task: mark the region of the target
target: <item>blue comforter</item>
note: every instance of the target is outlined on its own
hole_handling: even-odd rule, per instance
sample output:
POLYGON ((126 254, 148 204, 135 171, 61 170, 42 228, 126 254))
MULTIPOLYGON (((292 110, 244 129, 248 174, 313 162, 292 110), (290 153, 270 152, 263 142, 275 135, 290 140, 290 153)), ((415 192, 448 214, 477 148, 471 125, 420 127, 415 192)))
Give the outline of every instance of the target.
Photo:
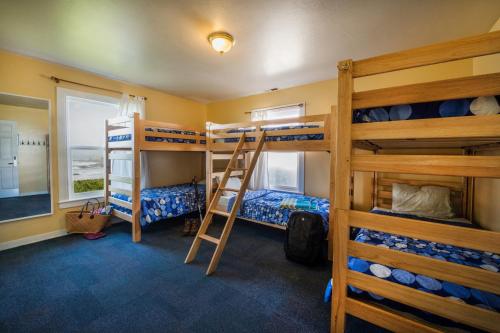
MULTIPOLYGON (((400 251, 435 258, 439 260, 446 261, 496 272, 500 270, 500 256, 496 254, 474 250, 396 235, 361 228, 354 241, 400 251)), ((474 305, 493 310, 500 311, 500 296, 491 293, 455 284, 450 282, 438 280, 427 276, 412 273, 402 269, 396 269, 356 258, 350 257, 348 263, 349 269, 371 275, 443 297, 448 297, 474 305)), ((365 292, 354 287, 350 286, 351 292, 378 300, 384 300, 380 296, 365 292)), ((388 215, 399 215, 384 211, 372 210, 373 213, 388 215)), ((417 217, 405 215, 406 218, 421 219, 417 217)))
MULTIPOLYGON (((198 208, 196 203, 195 190, 193 184, 182 184, 163 187, 149 188, 141 190, 141 207, 140 222, 141 226, 146 226, 150 224, 161 220, 186 214, 196 211, 198 208)), ((199 183, 198 187, 200 207, 204 207, 205 203, 205 186, 199 183)), ((112 193, 112 197, 131 202, 131 198, 122 194, 112 193)), ((113 208, 124 212, 128 214, 132 214, 130 210, 114 205, 113 208)))
MULTIPOLYGON (((293 198, 311 200, 312 204, 317 204, 318 210, 308 210, 308 211, 319 214, 322 216, 325 231, 328 231, 329 217, 329 200, 323 198, 307 196, 286 192, 267 190, 259 190, 255 191, 246 191, 244 198, 239 210, 238 215, 240 217, 280 225, 287 225, 290 215, 294 210, 280 207, 281 201, 287 198, 293 198)), ((228 203, 227 211, 233 206, 234 200, 228 203)))
MULTIPOLYGON (((299 129, 310 128, 319 128, 319 125, 298 125, 294 126, 280 126, 265 128, 266 132, 265 142, 278 141, 296 141, 319 140, 324 140, 324 133, 312 134, 283 135, 273 135, 272 131, 281 130, 299 129)), ((238 142, 240 138, 226 138, 224 139, 216 139, 215 141, 216 143, 221 142, 229 143, 234 142, 238 142)), ((246 128, 244 129, 229 130, 227 133, 233 133, 254 132, 256 129, 250 129, 246 128)), ((256 138, 254 137, 246 137, 244 142, 255 142, 256 138)))

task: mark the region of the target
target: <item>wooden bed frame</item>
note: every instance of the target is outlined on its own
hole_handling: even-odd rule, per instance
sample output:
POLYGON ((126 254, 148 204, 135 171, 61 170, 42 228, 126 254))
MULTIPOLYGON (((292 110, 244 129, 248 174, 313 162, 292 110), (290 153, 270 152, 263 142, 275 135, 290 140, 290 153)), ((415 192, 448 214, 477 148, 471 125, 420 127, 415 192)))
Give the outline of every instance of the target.
POLYGON ((469 152, 479 147, 500 147, 500 115, 478 116, 352 124, 353 109, 494 95, 500 94, 500 74, 496 73, 353 93, 353 80, 360 77, 475 57, 500 53, 500 32, 493 32, 463 39, 357 61, 347 60, 339 62, 339 81, 338 90, 339 106, 336 124, 337 128, 334 202, 329 215, 336 220, 333 226, 334 247, 332 313, 331 331, 343 333, 346 313, 360 318, 392 331, 427 332, 439 332, 437 328, 371 303, 367 303, 347 296, 347 285, 352 286, 451 320, 487 331, 500 332, 500 315, 495 312, 458 302, 350 270, 347 265, 349 255, 494 293, 500 294, 500 275, 489 271, 355 242, 349 240, 349 228, 354 227, 364 228, 500 254, 500 233, 483 230, 470 229, 352 210, 350 198, 352 173, 356 171, 445 176, 500 178, 500 156, 448 155, 413 155, 353 154, 353 146, 368 149, 422 147, 455 147, 464 148, 469 152))
MULTIPOLYGON (((236 148, 237 142, 231 143, 217 142, 217 140, 229 138, 239 138, 242 133, 229 133, 232 131, 251 128, 253 132, 246 132, 246 136, 258 138, 268 125, 283 126, 294 124, 307 125, 316 125, 317 127, 293 129, 272 130, 266 132, 266 137, 289 135, 323 134, 323 140, 271 141, 264 144, 263 151, 331 151, 332 122, 335 118, 336 107, 332 107, 331 113, 327 114, 306 116, 274 120, 270 120, 223 124, 207 123, 207 131, 206 184, 207 188, 206 193, 207 205, 210 203, 211 197, 216 187, 213 181, 215 177, 224 174, 223 169, 219 172, 214 172, 214 161, 219 160, 230 160, 232 151, 236 148)), ((246 218, 237 217, 240 219, 278 229, 285 230, 285 226, 278 225, 246 218)), ((248 153, 256 149, 256 142, 246 142, 243 148, 248 153)), ((240 159, 242 168, 243 169, 247 168, 250 159, 245 157, 240 159)), ((236 171, 232 175, 242 177, 245 173, 236 171)), ((331 247, 331 240, 328 245, 331 247)))
POLYGON ((132 211, 132 216, 114 209, 111 214, 132 223, 132 238, 134 242, 139 242, 141 238, 140 213, 140 176, 141 172, 140 157, 140 151, 179 151, 202 152, 206 152, 205 136, 201 135, 199 131, 178 124, 172 123, 144 120, 139 118, 139 114, 135 113, 132 118, 126 117, 121 117, 107 120, 105 126, 105 136, 106 140, 105 147, 106 158, 105 185, 105 198, 106 204, 112 203, 132 211), (111 174, 111 160, 128 160, 132 161, 132 177, 127 177, 119 176, 111 174), (177 139, 186 139, 193 140, 195 143, 180 143, 147 141, 145 137, 155 137, 177 139), (109 136, 130 135, 132 139, 125 141, 112 142, 108 141, 109 136), (132 197, 132 202, 128 202, 111 197, 111 192, 118 193, 132 197), (157 129, 163 129, 187 131, 193 132, 195 134, 178 134, 161 132, 157 129), (113 186, 112 181, 131 184, 131 191, 113 186))

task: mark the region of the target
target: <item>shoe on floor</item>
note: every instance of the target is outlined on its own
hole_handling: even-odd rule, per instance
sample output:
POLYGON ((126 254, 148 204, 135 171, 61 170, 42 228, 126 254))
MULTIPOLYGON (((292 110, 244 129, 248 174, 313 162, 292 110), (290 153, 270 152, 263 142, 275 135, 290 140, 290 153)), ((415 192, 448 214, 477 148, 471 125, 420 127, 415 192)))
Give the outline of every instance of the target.
POLYGON ((192 227, 190 233, 191 236, 195 236, 200 228, 201 222, 199 219, 193 219, 192 222, 192 227))

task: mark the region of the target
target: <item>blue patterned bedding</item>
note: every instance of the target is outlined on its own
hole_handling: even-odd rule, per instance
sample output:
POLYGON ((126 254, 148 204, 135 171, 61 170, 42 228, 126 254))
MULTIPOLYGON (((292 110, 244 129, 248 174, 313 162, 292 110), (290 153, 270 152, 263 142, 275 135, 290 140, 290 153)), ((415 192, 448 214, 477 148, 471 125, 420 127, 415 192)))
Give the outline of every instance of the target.
MULTIPOLYGON (((295 141, 318 140, 324 140, 324 133, 312 134, 288 135, 273 135, 271 131, 282 130, 298 129, 311 128, 319 128, 319 125, 297 125, 295 126, 281 126, 275 127, 261 128, 266 130, 267 135, 265 139, 266 142, 277 141, 295 141)), ((235 129, 227 131, 227 133, 242 133, 255 132, 255 128, 244 128, 242 129, 235 129)), ((225 143, 238 142, 240 138, 227 138, 223 139, 217 139, 213 142, 220 143, 225 143)), ((255 142, 256 138, 254 137, 246 137, 244 142, 255 142)))
MULTIPOLYGON (((197 211, 197 206, 195 196, 195 189, 191 183, 163 187, 149 188, 141 190, 141 205, 140 222, 141 226, 146 226, 150 224, 161 220, 186 214, 197 211)), ((205 186, 199 183, 198 188, 200 205, 204 208, 205 200, 205 186)), ((116 193, 112 193, 112 197, 131 202, 131 198, 125 195, 116 193)), ((114 209, 119 210, 128 214, 132 214, 130 210, 120 207, 116 205, 112 205, 114 209)))
MULTIPOLYGON (((188 143, 192 144, 196 143, 196 139, 170 138, 150 136, 146 135, 145 138, 146 141, 155 142, 183 143, 188 143)), ((196 132, 183 130, 165 129, 160 128, 156 129, 150 128, 145 128, 145 132, 151 132, 168 133, 175 134, 192 135, 196 135, 196 132)), ((131 134, 125 134, 123 135, 109 136, 107 141, 111 142, 128 141, 132 138, 131 134)), ((207 142, 201 139, 200 142, 201 144, 205 144, 207 142)), ((205 133, 200 133, 200 136, 205 136, 205 133)))
MULTIPOLYGON (((361 228, 354 241, 387 248, 399 251, 430 257, 440 260, 487 270, 498 273, 500 269, 500 256, 496 254, 474 250, 396 235, 361 228)), ((348 263, 349 269, 371 275, 423 291, 492 310, 500 311, 500 296, 491 293, 432 278, 424 275, 415 274, 402 269, 396 269, 350 256, 348 263)), ((393 302, 377 295, 363 291, 354 287, 350 286, 350 293, 384 302, 388 305, 394 307, 393 302)), ((394 214, 389 212, 373 210, 373 213, 399 216, 402 214, 394 214)), ((424 313, 430 320, 436 321, 436 316, 424 313)), ((421 218, 406 215, 405 217, 420 220, 421 218)), ((399 308, 408 309, 404 306, 397 303, 399 308)))
MULTIPOLYGON (((317 204, 318 210, 308 210, 311 212, 320 214, 323 219, 323 224, 326 232, 328 231, 329 217, 329 200, 323 198, 307 196, 286 192, 267 190, 258 190, 256 191, 246 191, 238 216, 244 218, 280 225, 286 225, 291 214, 294 210, 286 208, 281 208, 280 205, 283 199, 290 198, 304 199, 311 200, 311 202, 317 204)), ((226 206, 230 209, 234 202, 234 200, 226 206)))

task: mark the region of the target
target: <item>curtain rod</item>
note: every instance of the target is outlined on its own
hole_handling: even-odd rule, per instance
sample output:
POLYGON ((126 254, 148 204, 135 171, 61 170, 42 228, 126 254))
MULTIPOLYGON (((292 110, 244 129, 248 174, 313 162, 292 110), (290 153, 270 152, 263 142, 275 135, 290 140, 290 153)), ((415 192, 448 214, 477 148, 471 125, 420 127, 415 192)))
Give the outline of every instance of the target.
MULTIPOLYGON (((83 86, 96 89, 112 92, 118 94, 123 94, 123 92, 116 90, 105 88, 100 87, 86 84, 73 81, 60 78, 53 76, 50 77, 51 80, 56 82, 57 83, 64 82, 77 85, 83 86)), ((127 94, 132 97, 136 97, 138 96, 131 94, 127 94)), ((147 100, 147 97, 144 97, 145 100, 147 100)))
POLYGON ((296 106, 297 106, 301 107, 305 105, 305 102, 301 102, 303 103, 298 103, 283 105, 278 106, 274 107, 270 107, 257 109, 251 111, 247 111, 243 113, 245 114, 250 114, 254 111, 264 111, 268 110, 286 108, 296 106))

